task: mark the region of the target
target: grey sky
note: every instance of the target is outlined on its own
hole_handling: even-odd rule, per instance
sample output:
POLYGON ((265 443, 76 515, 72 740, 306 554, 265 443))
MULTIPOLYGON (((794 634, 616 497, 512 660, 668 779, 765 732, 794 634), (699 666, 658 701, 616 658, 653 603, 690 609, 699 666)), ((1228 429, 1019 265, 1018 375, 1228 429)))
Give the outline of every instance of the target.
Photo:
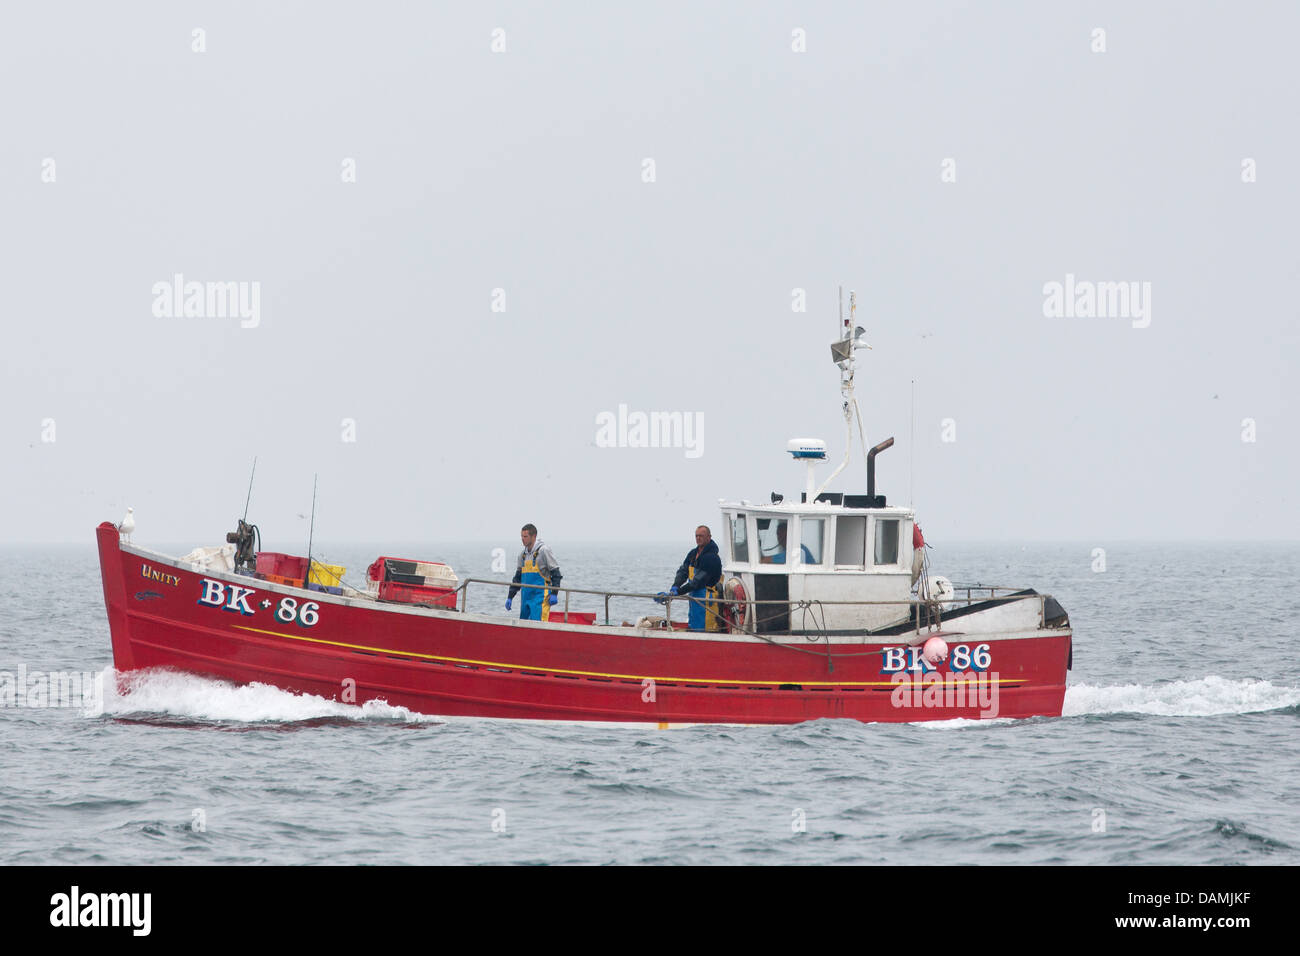
MULTIPOLYGON (((919 517, 929 539, 1300 539, 1296 494, 1300 284, 1295 4, 838 4, 470 5, 383 4, 105 5, 7 5, 0 36, 0 270, 6 347, 0 388, 6 540, 90 542, 93 524, 136 507, 139 542, 217 543, 242 511, 251 459, 260 456, 251 517, 279 538, 305 528, 313 473, 321 474, 317 533, 330 541, 498 540, 513 548, 523 521, 537 522, 545 540, 682 540, 717 515, 717 499, 798 494, 803 471, 783 454, 788 437, 822 436, 837 461, 844 442, 836 373, 829 360, 837 284, 856 290, 868 342, 858 379, 870 442, 897 436, 879 463, 880 486, 893 503, 908 503, 910 462, 919 517), (703 414, 703 451, 596 447, 596 415, 619 408, 703 414), (155 317, 152 286, 178 272, 187 280, 260 283, 260 319, 155 317), (1151 283, 1150 326, 1123 317, 1045 318, 1043 285, 1076 280, 1151 283), (915 445, 910 440, 909 382, 915 377, 915 445), (807 313, 791 311, 793 288, 806 289, 807 313), (944 159, 955 160, 956 182, 941 181, 944 159)), ((860 462, 837 486, 866 490, 860 462)))

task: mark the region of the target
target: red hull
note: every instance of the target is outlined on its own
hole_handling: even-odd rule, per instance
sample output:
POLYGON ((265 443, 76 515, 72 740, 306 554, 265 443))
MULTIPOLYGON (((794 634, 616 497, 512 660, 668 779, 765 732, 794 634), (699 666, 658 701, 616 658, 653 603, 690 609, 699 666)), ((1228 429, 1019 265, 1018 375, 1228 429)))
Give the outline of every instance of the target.
MULTIPOLYGON (((116 670, 164 667, 240 683, 259 682, 355 704, 377 699, 427 715, 655 723, 792 723, 825 717, 894 722, 956 718, 1060 716, 1072 635, 1067 627, 1024 636, 970 635, 985 671, 968 670, 954 680, 944 662, 935 674, 891 673, 886 648, 900 648, 907 634, 890 643, 835 643, 832 668, 825 643, 785 638, 792 646, 781 646, 740 635, 656 634, 625 628, 575 627, 353 601, 235 575, 195 573, 169 558, 123 550, 115 526, 105 522, 96 530, 116 670), (934 690, 935 680, 961 688, 959 697, 934 690)), ((914 660, 915 652, 893 651, 893 659, 914 660)), ((963 635, 944 635, 950 644, 967 640, 963 635)))

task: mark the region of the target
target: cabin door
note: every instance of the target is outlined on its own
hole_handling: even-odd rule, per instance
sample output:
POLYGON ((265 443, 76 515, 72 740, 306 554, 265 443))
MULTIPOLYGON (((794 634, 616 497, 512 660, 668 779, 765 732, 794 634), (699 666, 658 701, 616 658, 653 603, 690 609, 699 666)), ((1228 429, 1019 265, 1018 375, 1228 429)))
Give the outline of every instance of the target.
POLYGON ((756 573, 754 577, 755 585, 755 601, 760 602, 755 607, 755 631, 759 633, 785 633, 789 631, 789 576, 785 574, 768 574, 756 573), (767 601, 788 602, 777 604, 761 604, 767 601))

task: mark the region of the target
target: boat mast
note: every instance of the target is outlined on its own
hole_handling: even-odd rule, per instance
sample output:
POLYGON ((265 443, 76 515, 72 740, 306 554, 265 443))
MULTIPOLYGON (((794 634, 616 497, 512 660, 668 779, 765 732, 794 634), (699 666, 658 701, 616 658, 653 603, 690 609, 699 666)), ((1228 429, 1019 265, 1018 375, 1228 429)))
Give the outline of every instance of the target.
POLYGON ((250 475, 250 483, 246 500, 245 512, 244 512, 242 522, 246 523, 247 516, 251 499, 251 493, 255 476, 257 458, 255 455, 252 466, 252 471, 250 475))
POLYGON ((307 569, 303 585, 304 589, 310 581, 311 571, 311 557, 312 543, 314 535, 314 515, 316 503, 317 491, 317 483, 318 475, 314 475, 313 480, 313 494, 311 514, 309 529, 309 542, 307 558, 307 569))
POLYGON ((866 449, 860 410, 854 394, 854 386, 856 361, 854 353, 860 348, 871 348, 868 344, 860 340, 865 330, 856 326, 856 292, 850 291, 850 318, 844 318, 842 290, 840 286, 839 330, 841 339, 831 344, 833 361, 841 369, 841 384, 842 406, 846 431, 846 451, 844 460, 808 500, 813 501, 821 494, 848 464, 852 450, 852 425, 856 418, 864 453, 866 449))

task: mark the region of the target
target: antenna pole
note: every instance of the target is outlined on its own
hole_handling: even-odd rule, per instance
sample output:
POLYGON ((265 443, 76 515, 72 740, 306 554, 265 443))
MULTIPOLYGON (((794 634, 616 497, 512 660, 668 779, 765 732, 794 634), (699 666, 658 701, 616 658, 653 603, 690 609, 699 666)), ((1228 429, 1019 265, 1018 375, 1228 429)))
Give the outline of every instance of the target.
POLYGON ((314 515, 316 503, 317 491, 317 480, 318 476, 314 474, 313 481, 313 492, 311 518, 309 530, 308 564, 306 574, 306 578, 303 583, 304 589, 310 580, 311 566, 311 556, 312 544, 314 533, 314 515))
POLYGON ((257 459, 255 455, 253 462, 252 471, 250 475, 250 482, 246 502, 245 511, 243 517, 243 521, 246 522, 249 506, 255 473, 257 459))
POLYGON ((914 438, 915 428, 915 381, 914 377, 911 381, 911 410, 910 415, 911 419, 909 441, 909 508, 914 507, 914 497, 913 493, 914 481, 914 456, 915 442, 914 438))

